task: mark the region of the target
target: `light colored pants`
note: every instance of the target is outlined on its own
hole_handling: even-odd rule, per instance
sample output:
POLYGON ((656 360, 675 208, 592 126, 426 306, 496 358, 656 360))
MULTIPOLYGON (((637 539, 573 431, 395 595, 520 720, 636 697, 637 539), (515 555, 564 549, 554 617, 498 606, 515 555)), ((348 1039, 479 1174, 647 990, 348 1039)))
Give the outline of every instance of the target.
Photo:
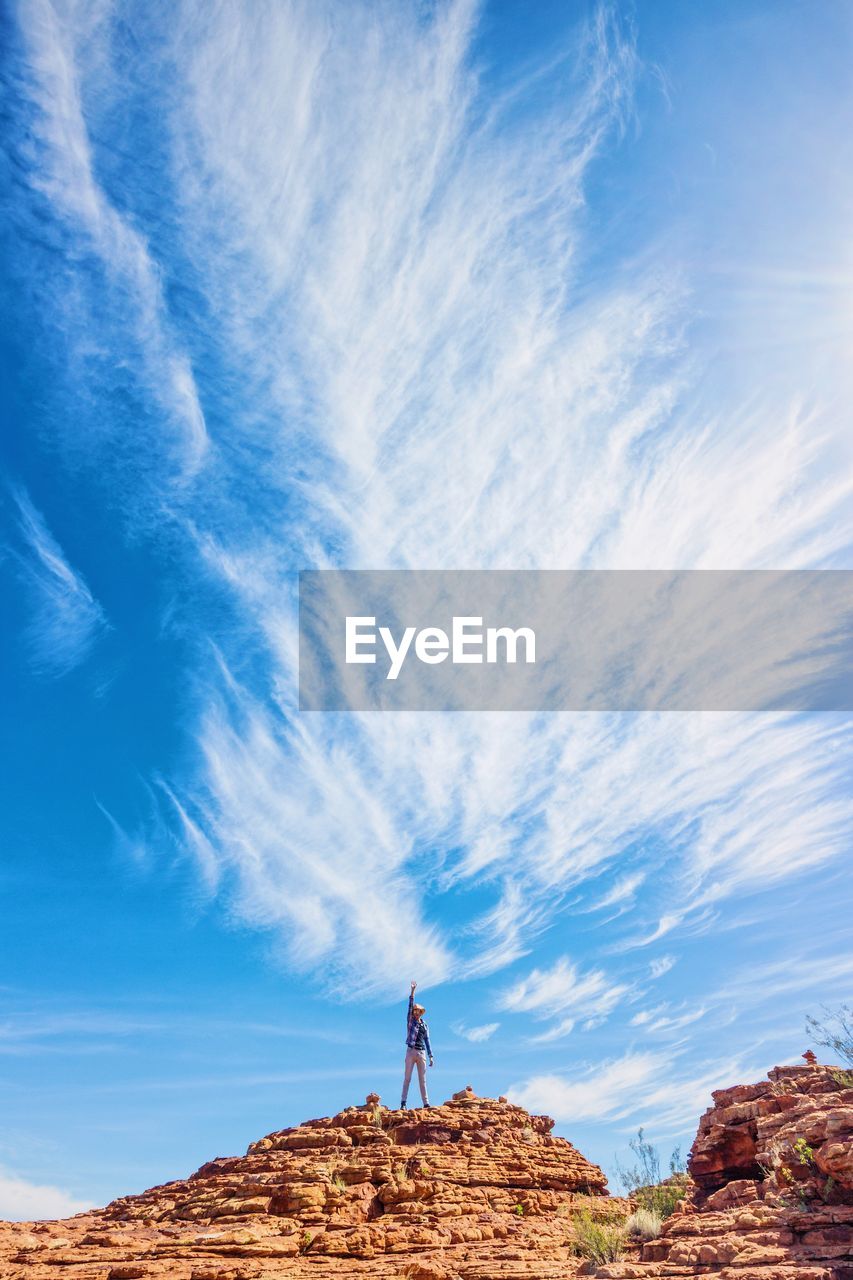
POLYGON ((429 1106, 426 1081, 426 1053, 410 1047, 406 1052, 404 1077, 402 1091, 402 1103, 406 1103, 413 1067, 417 1068, 418 1079, 421 1097, 424 1106, 429 1106))

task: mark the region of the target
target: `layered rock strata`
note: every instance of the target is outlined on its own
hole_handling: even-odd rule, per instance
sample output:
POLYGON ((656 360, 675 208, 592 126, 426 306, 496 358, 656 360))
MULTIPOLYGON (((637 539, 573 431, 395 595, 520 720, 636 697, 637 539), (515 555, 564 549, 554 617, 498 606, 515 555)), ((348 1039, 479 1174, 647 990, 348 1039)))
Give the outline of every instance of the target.
POLYGON ((816 1063, 774 1069, 762 1083, 717 1091, 702 1120, 690 1157, 692 1191, 657 1239, 598 1269, 575 1256, 575 1215, 582 1209, 600 1221, 623 1222, 632 1206, 606 1195, 604 1175, 566 1140, 552 1136, 552 1122, 502 1100, 478 1099, 468 1087, 440 1108, 407 1112, 389 1111, 371 1094, 365 1105, 270 1135, 250 1147, 245 1157, 214 1159, 191 1176, 60 1223, 0 1224, 0 1280, 65 1276, 73 1280, 136 1280, 159 1276, 185 1280, 270 1280, 276 1277, 374 1277, 378 1280, 567 1280, 582 1273, 619 1280, 719 1276, 726 1280, 853 1280, 853 1077, 816 1063))
POLYGON ((814 1063, 774 1068, 766 1081, 715 1091, 711 1108, 702 1116, 688 1165, 695 1187, 685 1203, 665 1224, 660 1238, 643 1246, 638 1260, 605 1266, 596 1273, 603 1278, 669 1277, 673 1280, 702 1275, 722 1276, 727 1280, 853 1280, 853 1075, 814 1063))
POLYGON ((128 1280, 165 1275, 180 1280, 258 1280, 269 1277, 373 1277, 424 1280, 497 1280, 519 1277, 541 1280, 574 1275, 572 1214, 585 1205, 598 1217, 625 1214, 626 1204, 607 1198, 604 1175, 566 1140, 552 1135, 553 1122, 505 1101, 477 1098, 469 1087, 446 1104, 427 1110, 389 1111, 372 1094, 365 1105, 272 1134, 251 1145, 245 1156, 213 1159, 189 1178, 115 1201, 104 1209, 61 1222, 0 1227, 0 1277, 33 1280, 62 1276, 72 1280, 128 1280))

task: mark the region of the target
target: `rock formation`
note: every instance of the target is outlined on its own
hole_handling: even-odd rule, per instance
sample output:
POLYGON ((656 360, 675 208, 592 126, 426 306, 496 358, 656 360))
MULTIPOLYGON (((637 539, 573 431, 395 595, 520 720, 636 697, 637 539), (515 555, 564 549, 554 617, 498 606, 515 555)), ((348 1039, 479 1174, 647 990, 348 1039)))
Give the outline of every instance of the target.
POLYGON ((552 1135, 553 1121, 506 1102, 477 1098, 470 1086, 442 1106, 405 1112, 384 1109, 375 1094, 362 1106, 275 1133, 252 1144, 245 1156, 213 1159, 189 1178, 115 1201, 106 1208, 58 1223, 0 1226, 0 1277, 33 1280, 62 1276, 72 1280, 118 1280, 162 1276, 182 1280, 251 1280, 276 1277, 342 1277, 489 1280, 517 1277, 539 1280, 574 1275, 572 1212, 586 1205, 597 1217, 624 1216, 628 1206, 607 1196, 604 1175, 566 1140, 552 1135))
POLYGON ((138 1280, 156 1276, 182 1280, 258 1280, 359 1277, 371 1280, 568 1280, 584 1273, 619 1280, 718 1276, 725 1280, 853 1280, 853 1076, 807 1061, 805 1065, 775 1068, 764 1082, 717 1091, 703 1119, 688 1162, 693 1189, 655 1241, 629 1248, 622 1261, 597 1268, 575 1256, 575 1214, 621 1225, 633 1206, 607 1195, 604 1175, 566 1140, 552 1135, 553 1122, 505 1101, 477 1098, 469 1085, 440 1108, 389 1112, 372 1093, 364 1105, 270 1135, 251 1145, 245 1157, 215 1158, 191 1176, 62 1222, 0 1225, 0 1280, 138 1280))
POLYGON ((689 1198, 665 1224, 660 1238, 643 1246, 638 1260, 601 1267, 596 1275, 612 1278, 720 1276, 728 1280, 853 1280, 853 1075, 807 1061, 806 1065, 776 1067, 765 1081, 714 1092, 714 1105, 702 1116, 688 1165, 695 1187, 689 1198))

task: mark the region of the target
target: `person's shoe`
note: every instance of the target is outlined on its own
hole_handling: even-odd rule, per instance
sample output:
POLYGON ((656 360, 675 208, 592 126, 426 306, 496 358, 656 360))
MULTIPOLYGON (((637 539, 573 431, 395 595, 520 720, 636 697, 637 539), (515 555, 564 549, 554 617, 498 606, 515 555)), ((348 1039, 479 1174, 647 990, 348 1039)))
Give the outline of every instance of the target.
POLYGON ((403 1110, 407 1109, 407 1104, 405 1100, 403 1100, 400 1105, 400 1109, 403 1110))

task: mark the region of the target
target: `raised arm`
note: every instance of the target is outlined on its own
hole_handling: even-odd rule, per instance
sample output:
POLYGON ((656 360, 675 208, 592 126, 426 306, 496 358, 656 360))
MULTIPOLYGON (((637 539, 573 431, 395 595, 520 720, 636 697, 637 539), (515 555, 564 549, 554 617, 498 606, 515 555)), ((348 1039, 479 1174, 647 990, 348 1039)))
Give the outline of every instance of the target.
POLYGON ((411 984, 407 1014, 407 1034, 413 1017, 414 995, 417 985, 416 981, 412 980, 411 984))

